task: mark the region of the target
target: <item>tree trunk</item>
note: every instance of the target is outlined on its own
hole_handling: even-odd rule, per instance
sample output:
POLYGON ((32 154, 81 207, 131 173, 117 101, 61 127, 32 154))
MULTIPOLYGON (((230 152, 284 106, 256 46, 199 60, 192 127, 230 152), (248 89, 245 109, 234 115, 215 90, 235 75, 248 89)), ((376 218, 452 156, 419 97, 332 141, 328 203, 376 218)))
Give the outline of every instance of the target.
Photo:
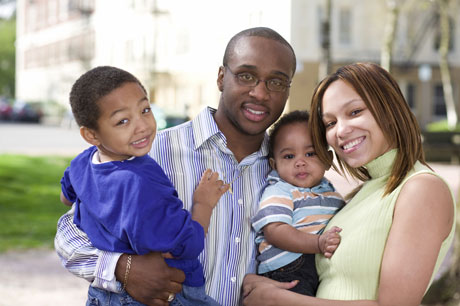
POLYGON ((448 126, 450 129, 454 129, 458 121, 458 118, 455 106, 453 95, 451 79, 448 62, 448 56, 450 40, 450 36, 449 7, 449 0, 438 0, 438 4, 440 17, 440 24, 441 36, 439 49, 440 57, 440 69, 443 86, 444 98, 446 106, 448 126))
POLYGON ((399 9, 397 4, 395 0, 387 0, 386 2, 388 14, 387 15, 387 20, 385 26, 384 35, 381 52, 381 66, 385 69, 390 72, 391 66, 392 54, 393 42, 394 44, 399 9))
POLYGON ((321 59, 319 65, 318 77, 320 81, 329 74, 331 73, 331 66, 332 68, 331 59, 331 46, 330 42, 331 6, 331 0, 325 0, 325 6, 323 19, 321 22, 321 59))

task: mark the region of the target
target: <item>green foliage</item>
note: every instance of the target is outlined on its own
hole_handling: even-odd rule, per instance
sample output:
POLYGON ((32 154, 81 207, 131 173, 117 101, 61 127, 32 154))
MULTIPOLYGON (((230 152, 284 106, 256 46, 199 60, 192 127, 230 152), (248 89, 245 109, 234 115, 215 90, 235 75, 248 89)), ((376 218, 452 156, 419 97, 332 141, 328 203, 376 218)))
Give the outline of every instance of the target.
POLYGON ((427 125, 427 131, 432 132, 452 132, 450 131, 460 132, 460 123, 452 130, 451 131, 448 127, 447 120, 443 120, 441 121, 433 122, 427 125))
POLYGON ((38 247, 53 247, 53 241, 56 230, 56 225, 59 218, 69 208, 60 202, 60 180, 65 169, 70 164, 70 158, 58 157, 32 157, 17 155, 0 155, 0 253, 9 249, 20 249, 38 247))
POLYGON ((11 98, 15 96, 15 51, 16 29, 16 21, 13 17, 12 19, 2 20, 0 18, 0 95, 2 95, 11 98))

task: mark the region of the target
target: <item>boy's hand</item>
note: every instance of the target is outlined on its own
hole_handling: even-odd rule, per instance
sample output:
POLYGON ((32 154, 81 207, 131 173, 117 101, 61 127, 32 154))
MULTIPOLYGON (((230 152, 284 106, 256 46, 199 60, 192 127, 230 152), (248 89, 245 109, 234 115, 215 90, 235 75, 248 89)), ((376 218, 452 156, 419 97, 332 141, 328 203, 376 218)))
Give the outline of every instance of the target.
POLYGON ((196 189, 193 196, 193 202, 208 205, 212 208, 214 208, 221 197, 225 192, 227 192, 230 186, 229 184, 225 184, 223 181, 218 179, 218 173, 211 170, 207 169, 203 174, 199 184, 196 189))
POLYGON ((331 258, 340 243, 341 239, 340 233, 342 229, 336 226, 335 226, 321 234, 318 239, 318 243, 320 252, 321 253, 327 258, 331 258))

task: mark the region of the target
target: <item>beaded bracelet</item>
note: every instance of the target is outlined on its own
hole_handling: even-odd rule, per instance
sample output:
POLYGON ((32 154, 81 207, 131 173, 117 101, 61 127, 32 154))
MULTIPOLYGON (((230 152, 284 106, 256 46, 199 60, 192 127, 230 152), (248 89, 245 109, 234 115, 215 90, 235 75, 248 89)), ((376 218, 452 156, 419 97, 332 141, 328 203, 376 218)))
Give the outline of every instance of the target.
POLYGON ((123 285, 123 289, 124 291, 126 287, 128 282, 128 278, 131 266, 132 256, 133 255, 128 255, 127 261, 126 264, 126 268, 124 278, 123 285))

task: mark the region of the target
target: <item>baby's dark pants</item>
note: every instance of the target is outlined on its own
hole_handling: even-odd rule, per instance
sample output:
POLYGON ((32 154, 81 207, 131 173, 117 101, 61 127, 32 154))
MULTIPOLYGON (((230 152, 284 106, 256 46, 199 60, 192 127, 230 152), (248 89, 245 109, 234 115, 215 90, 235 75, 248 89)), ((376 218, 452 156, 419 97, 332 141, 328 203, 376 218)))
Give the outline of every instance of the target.
POLYGON ((299 280, 299 283, 294 287, 290 289, 291 291, 305 295, 311 296, 315 296, 318 285, 318 277, 315 264, 315 254, 304 254, 293 262, 287 265, 276 270, 272 271, 262 274, 264 276, 277 281, 284 282, 289 282, 295 280, 299 280))

